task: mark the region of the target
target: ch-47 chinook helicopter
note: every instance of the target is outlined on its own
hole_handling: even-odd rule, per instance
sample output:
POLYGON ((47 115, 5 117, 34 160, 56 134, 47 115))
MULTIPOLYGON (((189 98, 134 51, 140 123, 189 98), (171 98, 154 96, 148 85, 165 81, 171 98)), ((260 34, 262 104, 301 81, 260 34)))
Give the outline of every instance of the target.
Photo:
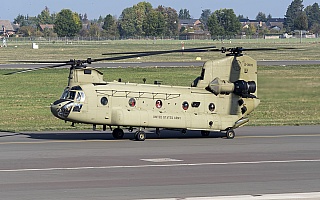
MULTIPOLYGON (((209 136, 210 132, 217 131, 225 133, 226 137, 230 139, 235 137, 234 129, 246 124, 249 120, 248 115, 261 103, 257 95, 257 62, 250 57, 242 54, 243 51, 256 49, 245 49, 241 47, 225 49, 225 48, 218 49, 214 47, 203 47, 180 50, 141 52, 110 53, 105 55, 114 56, 108 58, 64 61, 56 61, 55 64, 44 68, 53 68, 71 65, 68 80, 68 84, 64 90, 61 98, 51 104, 51 111, 53 115, 62 120, 77 123, 92 124, 94 129, 98 125, 102 125, 104 131, 108 125, 114 138, 121 139, 124 135, 123 127, 131 131, 136 128, 135 139, 139 141, 145 140, 146 136, 143 128, 155 128, 157 134, 162 129, 179 129, 183 131, 190 130, 199 130, 203 136, 209 136), (104 82, 102 73, 97 69, 85 65, 104 60, 113 61, 146 56, 180 52, 205 52, 220 51, 228 56, 222 59, 206 61, 202 68, 201 75, 194 80, 189 87, 149 84, 143 84, 119 82, 104 82)), ((19 73, 41 69, 39 68, 23 70, 11 73, 19 73)), ((262 49, 266 50, 276 50, 274 49, 262 49)), ((38 61, 45 63, 49 61, 38 61)))

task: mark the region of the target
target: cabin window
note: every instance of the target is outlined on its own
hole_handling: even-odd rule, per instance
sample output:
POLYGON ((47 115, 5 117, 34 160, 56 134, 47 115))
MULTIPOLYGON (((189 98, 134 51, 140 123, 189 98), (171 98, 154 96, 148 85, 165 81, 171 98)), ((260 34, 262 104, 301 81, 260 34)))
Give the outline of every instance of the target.
POLYGON ((161 108, 162 106, 162 101, 161 100, 157 100, 155 105, 156 105, 157 108, 161 108))
POLYGON ((186 101, 185 100, 182 104, 182 106, 183 110, 187 110, 189 107, 189 103, 186 101))
POLYGON ((84 72, 84 74, 91 74, 91 70, 87 69, 85 69, 84 72))
POLYGON ((210 111, 213 112, 215 111, 215 104, 214 103, 210 103, 208 108, 209 108, 210 111))
POLYGON ((128 103, 129 103, 130 108, 131 107, 134 107, 136 104, 136 100, 134 98, 130 98, 128 103))
POLYGON ((100 101, 102 105, 107 105, 108 104, 108 100, 107 97, 102 97, 100 101))

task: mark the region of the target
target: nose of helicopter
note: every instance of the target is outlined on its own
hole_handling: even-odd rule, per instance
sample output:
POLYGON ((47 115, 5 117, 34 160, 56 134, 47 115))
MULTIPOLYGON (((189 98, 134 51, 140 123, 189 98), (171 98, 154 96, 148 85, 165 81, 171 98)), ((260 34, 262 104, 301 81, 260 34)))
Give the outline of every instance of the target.
POLYGON ((67 100, 61 99, 60 99, 51 104, 50 109, 51 107, 51 113, 56 117, 61 119, 65 119, 69 114, 73 103, 67 100))
POLYGON ((51 104, 50 109, 51 107, 51 112, 54 116, 59 118, 58 115, 59 106, 57 105, 51 104))

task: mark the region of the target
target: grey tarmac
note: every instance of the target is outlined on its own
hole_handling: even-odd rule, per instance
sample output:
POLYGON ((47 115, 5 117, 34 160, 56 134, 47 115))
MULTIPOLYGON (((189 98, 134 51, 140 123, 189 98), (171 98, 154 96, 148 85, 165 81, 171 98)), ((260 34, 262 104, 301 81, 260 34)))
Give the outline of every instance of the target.
POLYGON ((317 195, 320 199, 320 126, 251 127, 247 126, 235 130, 237 135, 233 140, 221 138, 222 134, 213 132, 208 138, 203 138, 198 131, 187 131, 186 135, 178 131, 162 130, 159 138, 153 130, 147 130, 147 139, 143 142, 133 141, 133 133, 127 131, 124 139, 120 140, 113 139, 110 132, 95 131, 35 132, 12 133, 0 132, 0 189, 1 199, 68 199, 156 199, 171 198, 175 199, 230 196, 257 197, 267 195, 282 194, 303 193, 317 195))

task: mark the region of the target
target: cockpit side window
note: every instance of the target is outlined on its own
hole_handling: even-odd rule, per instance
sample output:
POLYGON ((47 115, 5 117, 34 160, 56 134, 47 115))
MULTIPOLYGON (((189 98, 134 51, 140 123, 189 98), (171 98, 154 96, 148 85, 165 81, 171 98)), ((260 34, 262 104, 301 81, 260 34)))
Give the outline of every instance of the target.
POLYGON ((69 88, 67 87, 62 94, 60 99, 67 99, 69 90, 69 88))
POLYGON ((84 92, 80 91, 78 91, 76 99, 76 101, 80 102, 84 102, 85 98, 85 96, 84 92))

